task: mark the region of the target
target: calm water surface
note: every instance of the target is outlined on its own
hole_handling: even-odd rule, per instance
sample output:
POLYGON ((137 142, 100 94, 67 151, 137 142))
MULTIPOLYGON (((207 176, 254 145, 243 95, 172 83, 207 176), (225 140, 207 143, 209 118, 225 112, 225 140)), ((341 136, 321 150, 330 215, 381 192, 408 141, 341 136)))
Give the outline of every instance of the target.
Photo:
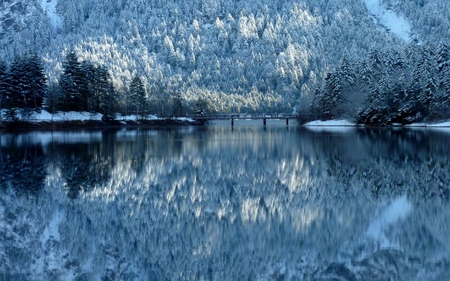
POLYGON ((233 129, 228 122, 216 123, 206 127, 186 127, 175 129, 66 132, 31 132, 16 134, 0 133, 0 280, 450 280, 450 130, 406 129, 306 128, 269 120, 265 128, 258 122, 237 120, 233 129))

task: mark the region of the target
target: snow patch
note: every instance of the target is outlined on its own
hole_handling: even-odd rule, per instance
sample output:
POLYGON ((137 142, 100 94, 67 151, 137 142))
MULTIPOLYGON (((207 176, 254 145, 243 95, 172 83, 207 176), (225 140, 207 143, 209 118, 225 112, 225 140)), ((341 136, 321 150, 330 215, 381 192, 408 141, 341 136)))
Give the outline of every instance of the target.
POLYGON ((346 120, 329 120, 325 121, 317 120, 316 121, 312 121, 305 124, 305 126, 355 126, 355 124, 346 120))
POLYGON ((380 0, 364 0, 369 11, 374 17, 376 22, 380 24, 388 29, 406 42, 410 42, 411 30, 411 26, 407 19, 402 16, 397 14, 393 11, 386 9, 382 4, 380 0))
POLYGON ((450 121, 448 121, 444 122, 431 124, 427 123, 415 123, 407 125, 405 126, 410 127, 450 127, 450 121))
POLYGON ((385 234, 388 227, 397 222, 406 218, 408 214, 412 211, 412 206, 405 195, 397 198, 393 201, 386 207, 381 212, 370 224, 366 232, 367 236, 379 242, 381 247, 391 247, 392 243, 388 239, 385 234))
POLYGON ((315 120, 317 121, 312 121, 305 124, 304 126, 305 126, 310 130, 316 132, 343 133, 348 132, 353 130, 355 126, 355 124, 350 122, 346 120, 329 120, 325 121, 315 120))
MULTIPOLYGON (((72 111, 68 112, 59 112, 52 114, 45 110, 41 110, 40 114, 39 112, 33 112, 28 116, 23 115, 19 111, 18 118, 22 120, 34 122, 45 121, 75 121, 98 120, 96 121, 102 120, 103 115, 101 113, 81 112, 72 111)), ((116 116, 117 120, 137 120, 142 117, 135 115, 128 115, 124 116, 116 116)), ((145 117, 148 120, 154 120, 161 119, 154 115, 149 115, 145 117)), ((6 116, 6 110, 3 110, 3 115, 6 116)))
POLYGON ((57 4, 57 0, 41 0, 41 6, 43 10, 49 18, 54 28, 55 29, 62 28, 63 21, 60 15, 57 13, 56 8, 57 4))
POLYGON ((79 120, 83 121, 88 120, 101 120, 103 115, 99 113, 79 112, 62 112, 54 114, 52 114, 44 110, 40 112, 42 113, 35 113, 30 117, 30 121, 68 121, 79 120))

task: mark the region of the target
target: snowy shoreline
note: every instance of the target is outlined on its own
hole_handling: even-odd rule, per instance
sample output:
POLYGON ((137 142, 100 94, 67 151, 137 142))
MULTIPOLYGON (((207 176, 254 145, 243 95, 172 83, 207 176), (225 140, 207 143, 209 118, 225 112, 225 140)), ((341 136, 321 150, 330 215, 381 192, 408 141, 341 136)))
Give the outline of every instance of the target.
POLYGON ((374 125, 376 126, 361 124, 354 123, 347 120, 329 120, 323 121, 319 120, 315 120, 302 125, 308 127, 383 127, 390 128, 394 127, 409 128, 441 128, 450 127, 450 121, 448 121, 437 123, 416 123, 404 125, 398 124, 394 124, 386 126, 380 126, 374 125))

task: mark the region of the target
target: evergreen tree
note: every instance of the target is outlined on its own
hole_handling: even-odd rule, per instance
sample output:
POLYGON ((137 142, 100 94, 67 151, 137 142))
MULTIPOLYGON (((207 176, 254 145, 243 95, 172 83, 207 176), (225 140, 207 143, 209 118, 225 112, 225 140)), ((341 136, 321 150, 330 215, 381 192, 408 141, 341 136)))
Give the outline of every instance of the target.
POLYGON ((9 82, 8 97, 8 108, 13 109, 26 107, 27 95, 30 91, 30 84, 26 83, 26 67, 24 57, 16 56, 13 61, 10 68, 9 82))
POLYGON ((333 119, 339 116, 339 107, 341 100, 341 95, 342 85, 340 79, 339 72, 334 72, 332 73, 328 73, 325 79, 324 91, 321 102, 322 108, 322 115, 325 120, 333 119))
POLYGON ((419 59, 417 62, 413 71, 414 82, 412 86, 413 87, 412 91, 416 97, 417 102, 416 105, 416 110, 421 116, 420 120, 429 116, 427 115, 433 115, 432 106, 434 102, 434 97, 436 93, 437 89, 437 84, 436 80, 437 76, 435 69, 434 59, 435 55, 434 52, 434 48, 428 43, 422 46, 419 51, 419 59))
POLYGON ((39 111, 42 107, 44 98, 46 97, 47 91, 47 79, 44 73, 44 69, 42 64, 42 60, 35 54, 27 58, 26 62, 28 78, 31 85, 31 92, 28 98, 28 104, 31 104, 35 109, 39 111))
POLYGON ((63 96, 61 101, 62 103, 60 106, 61 110, 66 111, 88 111, 88 102, 89 92, 86 74, 83 70, 76 54, 71 50, 66 56, 63 65, 63 72, 60 77, 59 82, 62 92, 63 96))
POLYGON ((447 117, 450 112, 450 52, 448 44, 441 43, 438 47, 437 52, 437 64, 438 68, 437 71, 437 75, 438 91, 435 96, 435 102, 434 106, 437 117, 447 117))
POLYGON ((373 86, 370 91, 365 102, 358 113, 357 119, 358 123, 367 124, 374 124, 385 125, 389 124, 390 118, 389 114, 388 99, 389 93, 387 89, 388 87, 385 75, 381 80, 379 84, 373 86))
POLYGON ((86 78, 87 94, 86 93, 88 111, 95 112, 103 112, 107 103, 109 94, 113 94, 114 91, 110 75, 106 67, 102 66, 97 66, 87 61, 83 61, 81 65, 83 73, 86 78))
POLYGON ((178 92, 173 96, 173 116, 178 117, 183 116, 184 107, 183 109, 183 107, 181 94, 182 93, 178 92))
POLYGON ((107 69, 102 66, 98 66, 100 67, 96 67, 95 75, 95 79, 92 87, 94 92, 91 94, 99 100, 99 112, 108 118, 113 119, 115 118, 115 114, 117 109, 117 94, 113 86, 110 75, 107 69))
POLYGON ((36 55, 32 55, 30 56, 16 57, 12 63, 9 78, 8 103, 10 108, 20 108, 28 112, 32 109, 39 111, 41 108, 47 91, 46 78, 40 58, 36 55))
POLYGON ((148 105, 145 88, 141 78, 139 76, 135 76, 131 82, 130 84, 129 101, 132 108, 137 117, 139 116, 143 116, 146 111, 148 107, 148 105))

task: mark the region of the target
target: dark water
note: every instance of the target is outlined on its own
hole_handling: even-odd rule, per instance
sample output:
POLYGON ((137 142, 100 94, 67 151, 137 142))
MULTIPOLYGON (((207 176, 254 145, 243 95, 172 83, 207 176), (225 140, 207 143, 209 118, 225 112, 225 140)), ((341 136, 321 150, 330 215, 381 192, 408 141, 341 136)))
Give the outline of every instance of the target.
POLYGON ((33 132, 18 134, 0 134, 0 280, 450 280, 450 130, 408 129, 305 128, 272 121, 265 127, 258 123, 239 121, 233 128, 226 122, 205 127, 190 127, 166 130, 132 130, 81 132, 33 132))

